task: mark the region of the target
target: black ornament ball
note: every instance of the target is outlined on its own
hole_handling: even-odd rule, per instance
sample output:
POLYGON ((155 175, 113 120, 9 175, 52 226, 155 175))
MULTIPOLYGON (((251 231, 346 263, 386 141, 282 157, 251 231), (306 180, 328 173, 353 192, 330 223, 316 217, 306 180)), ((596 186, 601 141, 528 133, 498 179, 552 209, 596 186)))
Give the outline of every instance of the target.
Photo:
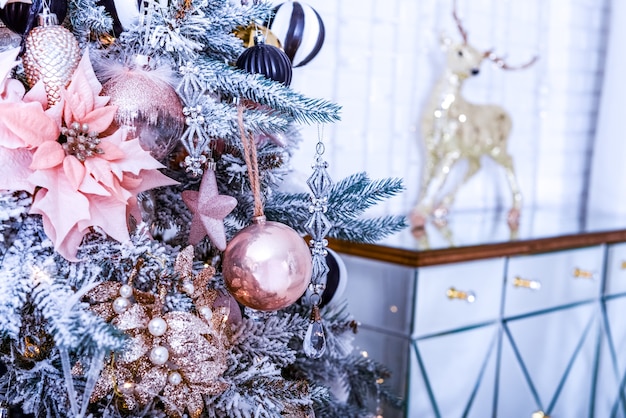
MULTIPOLYGON (((23 1, 21 0, 9 0, 4 8, 0 8, 0 20, 12 31, 23 36, 27 35, 30 30, 37 25, 37 19, 39 15, 43 10, 43 4, 42 0, 23 1)), ((56 15, 59 23, 63 22, 67 13, 67 0, 51 0, 47 3, 49 6, 49 12, 56 15)))
POLYGON ((257 74, 261 74, 268 78, 282 83, 289 87, 292 76, 292 67, 291 62, 285 53, 279 48, 265 43, 262 37, 256 37, 256 45, 247 49, 241 54, 236 63, 237 67, 250 73, 257 74))
POLYGON ((329 270, 327 277, 326 287, 322 295, 320 307, 332 304, 342 298, 347 284, 347 270, 343 261, 339 255, 332 250, 328 249, 328 253, 326 257, 326 260, 329 270))
POLYGON ((11 31, 24 36, 27 27, 28 19, 30 13, 31 3, 19 1, 6 3, 5 7, 0 9, 0 19, 11 31))
MULTIPOLYGON (((344 300, 344 293, 347 287, 348 275, 346 266, 339 254, 327 247, 328 252, 325 258, 329 270, 328 271, 326 278, 325 288, 321 295, 319 307, 323 307, 326 305, 333 305, 344 300)), ((309 288, 301 300, 304 305, 310 305, 312 302, 312 293, 309 288)))

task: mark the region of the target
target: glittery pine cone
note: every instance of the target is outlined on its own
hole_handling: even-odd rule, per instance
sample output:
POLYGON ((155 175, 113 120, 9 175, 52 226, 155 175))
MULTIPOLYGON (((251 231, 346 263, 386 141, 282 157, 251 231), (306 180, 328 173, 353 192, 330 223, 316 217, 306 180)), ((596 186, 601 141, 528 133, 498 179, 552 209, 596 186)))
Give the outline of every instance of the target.
POLYGON ((70 31, 59 25, 53 25, 36 26, 29 33, 25 41, 25 52, 23 56, 23 64, 28 83, 32 88, 39 80, 43 82, 48 99, 49 107, 59 101, 61 89, 67 86, 81 58, 81 52, 77 41, 70 31))

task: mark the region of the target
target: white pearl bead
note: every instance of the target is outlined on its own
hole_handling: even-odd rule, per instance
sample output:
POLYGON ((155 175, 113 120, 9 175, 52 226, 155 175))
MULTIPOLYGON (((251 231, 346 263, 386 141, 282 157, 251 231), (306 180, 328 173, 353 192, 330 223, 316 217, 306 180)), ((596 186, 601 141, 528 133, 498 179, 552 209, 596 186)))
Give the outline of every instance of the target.
POLYGON ((151 351, 149 357, 150 361, 155 365, 163 365, 168 361, 169 357, 169 353, 166 347, 160 346, 155 346, 151 351))
POLYGON ((130 306, 130 302, 127 298, 121 297, 117 297, 112 304, 113 311, 117 313, 118 314, 120 314, 126 311, 130 306))
POLYGON ((149 333, 157 337, 164 335, 167 329, 167 324, 166 322, 163 318, 157 317, 149 321, 148 326, 149 333))
POLYGON ((195 289, 193 283, 189 282, 185 282, 182 286, 183 291, 189 295, 191 295, 194 293, 195 289))
POLYGON ((175 371, 172 371, 168 376, 168 382, 173 385, 177 385, 181 383, 182 382, 182 378, 181 374, 175 371))
POLYGON ((126 298, 130 298, 133 294, 133 290, 131 286, 126 284, 120 287, 119 292, 120 296, 126 298))
POLYGON ((208 321, 210 321, 212 318, 212 314, 213 314, 212 310, 208 307, 207 306, 203 306, 199 308, 199 312, 201 316, 202 316, 208 321))

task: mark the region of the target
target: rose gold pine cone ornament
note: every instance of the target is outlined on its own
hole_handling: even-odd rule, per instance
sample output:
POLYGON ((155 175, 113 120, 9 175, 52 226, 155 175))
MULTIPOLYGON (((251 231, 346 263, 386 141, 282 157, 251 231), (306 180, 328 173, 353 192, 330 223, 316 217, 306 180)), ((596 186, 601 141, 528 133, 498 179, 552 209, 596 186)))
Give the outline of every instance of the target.
POLYGON ((81 56, 80 48, 76 39, 70 31, 59 25, 55 14, 49 12, 45 9, 39 16, 39 25, 31 30, 25 40, 25 52, 22 59, 28 84, 32 87, 41 80, 44 85, 48 100, 48 105, 52 106, 60 100, 60 91, 69 83, 74 72, 79 63, 81 56))

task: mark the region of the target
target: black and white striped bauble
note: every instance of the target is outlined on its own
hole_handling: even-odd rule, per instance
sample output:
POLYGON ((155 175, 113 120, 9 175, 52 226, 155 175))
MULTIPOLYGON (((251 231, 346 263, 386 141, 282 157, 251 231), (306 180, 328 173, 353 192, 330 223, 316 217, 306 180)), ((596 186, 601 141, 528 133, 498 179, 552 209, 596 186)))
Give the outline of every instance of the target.
POLYGON ((113 21, 113 31, 115 36, 119 36, 123 31, 138 23, 142 6, 142 0, 99 0, 95 3, 99 6, 103 6, 113 21))
POLYGON ((324 24, 320 16, 311 6, 295 1, 288 1, 277 6, 274 10, 275 14, 271 21, 270 28, 274 35, 279 39, 286 54, 291 61, 293 67, 303 66, 312 60, 318 53, 323 45, 325 34, 324 24))

